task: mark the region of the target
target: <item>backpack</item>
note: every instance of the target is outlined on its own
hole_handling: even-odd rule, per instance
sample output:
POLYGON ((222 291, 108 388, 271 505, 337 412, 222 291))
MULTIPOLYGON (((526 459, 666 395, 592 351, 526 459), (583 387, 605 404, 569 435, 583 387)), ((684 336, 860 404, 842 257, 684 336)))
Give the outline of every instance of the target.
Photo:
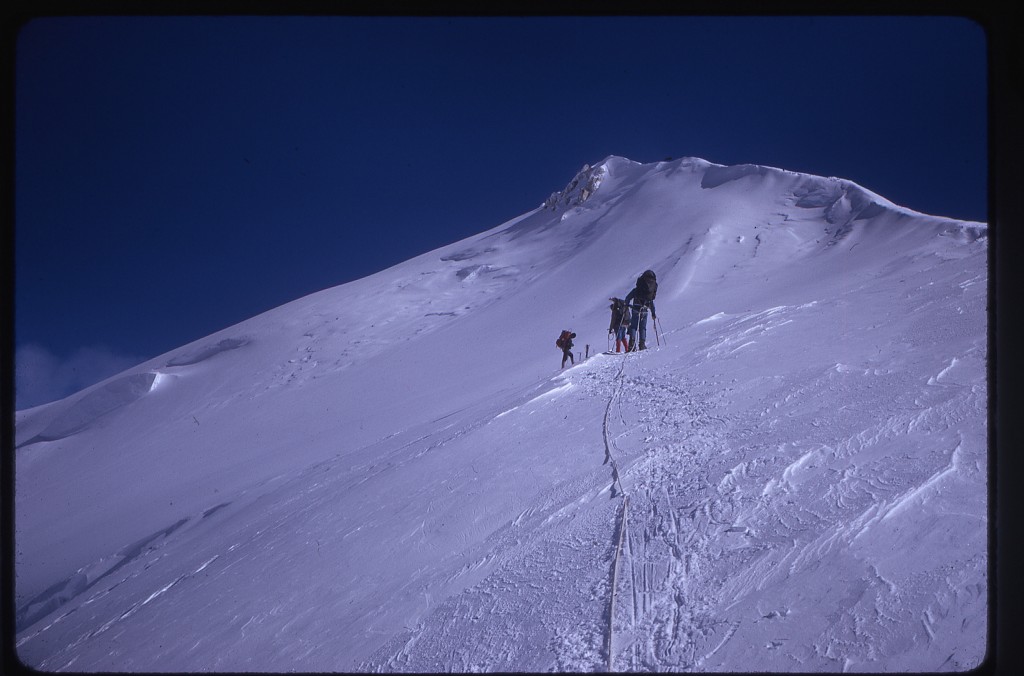
POLYGON ((623 299, 617 298, 612 298, 613 303, 612 307, 613 315, 613 325, 614 323, 614 316, 619 318, 618 324, 623 325, 628 324, 630 320, 630 310, 628 305, 623 299))
POLYGON ((657 291, 657 282, 655 273, 651 270, 646 270, 641 276, 637 278, 636 285, 637 293, 635 297, 642 302, 649 302, 655 299, 657 291))
POLYGON ((563 330, 560 335, 556 341, 556 347, 563 350, 571 338, 572 333, 568 330, 563 330))

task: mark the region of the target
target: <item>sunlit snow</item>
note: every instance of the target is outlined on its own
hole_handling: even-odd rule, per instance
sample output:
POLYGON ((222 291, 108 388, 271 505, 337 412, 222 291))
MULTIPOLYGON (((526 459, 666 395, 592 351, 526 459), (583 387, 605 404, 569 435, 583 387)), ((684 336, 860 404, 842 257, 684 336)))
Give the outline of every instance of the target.
POLYGON ((648 164, 612 156, 580 173, 531 213, 357 281, 309 295, 141 365, 61 401, 16 413, 16 647, 23 662, 41 670, 419 671, 955 671, 977 666, 986 655, 988 630, 987 226, 911 212, 850 182, 751 165, 725 167, 692 158, 648 164), (648 325, 648 351, 608 355, 609 297, 624 297, 648 267, 658 273, 658 331, 648 325), (562 370, 554 340, 563 328, 576 331, 576 366, 562 370))

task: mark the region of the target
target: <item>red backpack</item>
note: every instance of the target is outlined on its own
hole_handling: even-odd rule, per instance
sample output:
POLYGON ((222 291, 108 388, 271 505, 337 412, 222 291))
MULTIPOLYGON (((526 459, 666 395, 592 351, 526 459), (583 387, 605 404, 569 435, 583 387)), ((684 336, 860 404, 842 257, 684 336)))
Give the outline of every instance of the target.
POLYGON ((564 349, 568 342, 571 338, 571 331, 567 330, 563 330, 560 335, 556 341, 556 346, 560 349, 564 349))

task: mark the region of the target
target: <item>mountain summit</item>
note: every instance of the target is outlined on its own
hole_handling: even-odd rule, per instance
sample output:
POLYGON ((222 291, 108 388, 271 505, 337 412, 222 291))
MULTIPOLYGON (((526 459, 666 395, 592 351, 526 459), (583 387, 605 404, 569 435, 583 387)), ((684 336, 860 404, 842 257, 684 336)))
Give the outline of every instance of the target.
POLYGON ((614 156, 587 167, 530 213, 370 276, 307 296, 170 352, 61 401, 17 413, 16 423, 16 590, 18 654, 25 663, 42 670, 584 671, 603 670, 933 671, 971 668, 984 659, 988 626, 986 322, 987 226, 910 212, 849 181, 754 165, 721 166, 693 157, 644 165, 614 156), (657 322, 648 323, 648 351, 608 355, 609 297, 624 297, 646 268, 658 273, 657 322), (554 341, 563 328, 577 332, 577 365, 561 371, 554 341))

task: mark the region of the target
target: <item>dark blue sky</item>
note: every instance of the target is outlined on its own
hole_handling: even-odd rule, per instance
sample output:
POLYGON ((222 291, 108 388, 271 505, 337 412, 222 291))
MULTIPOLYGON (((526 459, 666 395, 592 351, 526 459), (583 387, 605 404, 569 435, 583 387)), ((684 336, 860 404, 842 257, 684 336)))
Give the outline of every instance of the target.
POLYGON ((930 17, 508 17, 498 18, 242 17, 38 18, 24 27, 17 42, 15 132, 15 320, 20 408, 66 393, 91 381, 314 291, 352 280, 527 212, 568 182, 583 164, 614 154, 645 162, 692 155, 720 164, 755 163, 852 180, 901 205, 926 213, 986 221, 986 46, 984 30, 965 19, 930 17))

